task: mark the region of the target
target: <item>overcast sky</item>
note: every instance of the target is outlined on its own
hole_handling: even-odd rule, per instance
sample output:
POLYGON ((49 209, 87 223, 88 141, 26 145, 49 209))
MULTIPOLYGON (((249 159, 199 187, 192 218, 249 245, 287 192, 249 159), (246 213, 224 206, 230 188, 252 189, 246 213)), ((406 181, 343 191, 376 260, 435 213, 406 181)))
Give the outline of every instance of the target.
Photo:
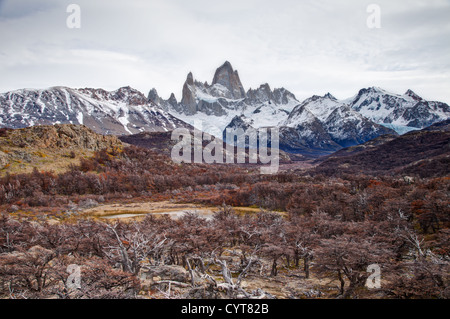
POLYGON ((197 80, 211 83, 215 69, 227 60, 238 70, 245 89, 254 88, 266 82, 273 88, 284 87, 294 93, 300 99, 329 92, 341 99, 353 96, 363 87, 378 86, 390 91, 403 94, 409 87, 424 98, 450 103, 450 0, 397 0, 393 1, 279 0, 188 0, 0 0, 0 92, 23 88, 45 88, 53 86, 90 87, 112 90, 128 85, 146 93, 154 86, 163 98, 168 98, 172 91, 179 100, 187 73, 191 70, 197 80), (73 2, 81 7, 81 29, 67 28, 67 6, 73 2), (381 28, 369 28, 367 6, 374 3, 381 9, 381 28))

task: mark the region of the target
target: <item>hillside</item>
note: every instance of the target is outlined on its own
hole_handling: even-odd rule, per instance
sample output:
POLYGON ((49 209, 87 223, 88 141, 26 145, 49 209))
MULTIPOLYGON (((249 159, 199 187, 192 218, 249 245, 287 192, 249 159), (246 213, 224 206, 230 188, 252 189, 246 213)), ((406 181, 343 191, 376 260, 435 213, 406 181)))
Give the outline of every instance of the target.
MULTIPOLYGON (((356 163, 364 168, 364 154, 377 150, 386 160, 396 147, 400 157, 434 158, 445 155, 448 131, 415 132, 392 140, 372 142, 371 147, 350 156, 330 158, 325 161, 361 157, 345 176, 332 178, 291 170, 272 175, 262 175, 246 166, 230 165, 176 164, 159 150, 123 145, 114 137, 99 136, 85 127, 68 125, 17 130, 2 130, 2 149, 8 158, 18 147, 31 156, 33 151, 44 153, 48 162, 38 168, 54 172, 36 171, 26 174, 8 174, 0 177, 0 239, 0 298, 10 298, 12 289, 25 298, 281 298, 448 298, 448 228, 448 176, 410 180, 381 174, 376 177, 356 174, 356 163), (83 285, 81 289, 67 290, 61 276, 70 264, 82 265, 83 285), (364 287, 368 274, 367 268, 375 263, 386 270, 382 290, 371 290, 364 287), (80 163, 63 172, 56 172, 57 165, 74 163, 79 159, 80 163), (231 281, 236 275, 244 278, 240 284, 231 281), (42 275, 37 277, 35 269, 42 269, 42 275), (73 150, 76 158, 67 160, 73 150), (418 249, 413 240, 420 241, 418 249), (171 284, 170 297, 166 292, 171 284)), ((169 133, 141 136, 141 142, 149 147, 165 145, 170 149, 169 133)), ((40 158, 31 157, 29 167, 38 166, 40 158)))
MULTIPOLYGON (((179 142, 172 140, 172 132, 144 132, 138 134, 121 136, 117 137, 123 142, 132 145, 156 151, 161 154, 171 157, 172 148, 179 142)), ((304 160, 303 156, 299 155, 289 154, 281 150, 279 151, 280 159, 280 163, 290 163, 294 160, 304 160)), ((211 142, 203 140, 201 141, 203 149, 211 142)), ((235 158, 235 163, 237 163, 236 157, 237 155, 237 149, 235 146, 234 150, 235 158)), ((191 136, 193 142, 194 140, 194 133, 191 129, 191 136)), ((192 145, 191 152, 192 155, 194 151, 194 146, 192 141, 192 145)), ((226 149, 227 145, 226 143, 223 143, 223 148, 226 149)), ((226 158, 224 153, 224 162, 226 162, 226 158)), ((248 163, 248 151, 246 157, 248 163)))
POLYGON ((104 136, 96 133, 87 127, 82 125, 61 124, 57 125, 36 126, 22 129, 0 129, 0 174, 11 173, 25 173, 30 172, 35 168, 41 170, 59 172, 67 170, 71 164, 78 165, 80 158, 86 157, 90 157, 96 152, 104 149, 111 150, 121 150, 123 146, 122 142, 117 138, 113 136, 104 136))
POLYGON ((63 87, 53 87, 43 90, 25 89, 17 90, 0 94, 0 127, 15 128, 23 128, 36 125, 73 124, 85 125, 100 134, 115 135, 132 134, 144 131, 165 131, 179 127, 185 127, 185 123, 164 112, 160 107, 149 101, 144 94, 128 86, 114 91, 108 91, 101 89, 86 88, 78 89, 63 87))
POLYGON ((450 174, 450 132, 447 125, 445 123, 439 123, 420 131, 414 131, 399 137, 389 136, 383 136, 363 144, 341 150, 326 158, 322 159, 320 164, 315 170, 316 173, 322 173, 326 175, 338 175, 344 173, 352 174, 357 173, 361 173, 374 175, 381 174, 398 174, 417 175, 424 177, 444 176, 450 174))

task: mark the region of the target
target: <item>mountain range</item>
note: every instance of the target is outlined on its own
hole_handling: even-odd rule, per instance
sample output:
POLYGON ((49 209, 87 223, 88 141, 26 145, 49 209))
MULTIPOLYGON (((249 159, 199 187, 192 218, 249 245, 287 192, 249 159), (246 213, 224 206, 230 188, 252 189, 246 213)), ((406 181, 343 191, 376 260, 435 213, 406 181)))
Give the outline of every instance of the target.
POLYGON ((328 175, 356 174, 359 173, 371 175, 411 175, 424 177, 434 177, 445 176, 449 174, 450 162, 450 119, 433 125, 422 130, 409 132, 401 136, 384 135, 363 144, 346 148, 339 151, 331 155, 322 157, 316 161, 318 165, 315 169, 316 173, 328 175))
POLYGON ((75 89, 64 87, 54 87, 44 90, 34 90, 24 89, 0 94, 0 126, 10 128, 23 128, 36 125, 67 124, 81 124, 89 127, 98 133, 106 135, 120 135, 137 133, 143 131, 151 131, 172 130, 178 127, 183 127, 185 123, 165 112, 159 107, 149 103, 147 97, 140 92, 130 87, 124 87, 112 92, 101 89, 75 89))
POLYGON ((391 93, 376 87, 361 89, 354 97, 344 100, 339 100, 329 93, 323 96, 313 96, 303 101, 299 101, 294 94, 283 88, 272 88, 266 83, 257 88, 245 90, 237 72, 228 61, 217 69, 210 84, 196 80, 191 72, 188 75, 182 89, 182 99, 178 102, 174 93, 166 100, 158 96, 157 89, 152 89, 147 96, 131 87, 124 87, 111 92, 102 89, 55 87, 43 90, 23 89, 0 94, 0 127, 21 128, 36 125, 61 124, 84 124, 99 133, 109 135, 130 135, 145 132, 167 132, 179 127, 195 127, 220 138, 224 137, 224 131, 228 128, 241 128, 245 131, 269 127, 278 127, 280 132, 280 147, 283 151, 315 157, 332 153, 346 147, 361 144, 383 135, 401 135, 414 130, 419 130, 436 123, 450 118, 450 107, 444 103, 425 100, 411 90, 402 95, 391 93))

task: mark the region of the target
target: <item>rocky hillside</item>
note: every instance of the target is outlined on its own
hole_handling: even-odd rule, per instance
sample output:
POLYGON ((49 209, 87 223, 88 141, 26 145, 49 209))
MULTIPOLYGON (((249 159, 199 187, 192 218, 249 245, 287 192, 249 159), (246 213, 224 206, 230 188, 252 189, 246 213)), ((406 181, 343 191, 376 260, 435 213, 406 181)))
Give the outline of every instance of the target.
POLYGON ((450 107, 446 103, 431 101, 427 101, 411 90, 402 95, 392 93, 377 87, 370 87, 372 88, 362 89, 354 98, 347 101, 352 109, 358 112, 367 118, 379 124, 382 124, 393 129, 402 134, 412 130, 419 130, 436 123, 450 118, 450 107))
POLYGON ((450 174, 450 131, 448 128, 448 121, 436 124, 423 130, 411 132, 398 137, 390 135, 383 136, 361 145, 341 150, 326 158, 320 160, 322 163, 317 167, 316 172, 328 175, 339 175, 343 173, 350 174, 360 173, 376 175, 379 174, 400 174, 424 177, 445 176, 450 174))
POLYGON ((120 150, 124 147, 122 143, 116 136, 104 136, 97 133, 83 125, 59 124, 55 125, 37 126, 21 129, 1 129, 0 134, 0 168, 3 173, 21 173, 29 171, 34 168, 57 171, 65 170, 72 164, 78 164, 80 157, 92 156, 93 152, 105 149, 110 150, 120 150))
POLYGON ((44 90, 34 90, 26 89, 0 94, 0 127, 15 128, 22 128, 37 125, 68 124, 77 124, 86 125, 98 133, 118 135, 131 134, 146 131, 167 131, 179 127, 184 127, 184 123, 163 111, 160 107, 150 102, 141 92, 129 87, 124 87, 111 92, 100 89, 75 89, 63 87, 54 87, 44 90))

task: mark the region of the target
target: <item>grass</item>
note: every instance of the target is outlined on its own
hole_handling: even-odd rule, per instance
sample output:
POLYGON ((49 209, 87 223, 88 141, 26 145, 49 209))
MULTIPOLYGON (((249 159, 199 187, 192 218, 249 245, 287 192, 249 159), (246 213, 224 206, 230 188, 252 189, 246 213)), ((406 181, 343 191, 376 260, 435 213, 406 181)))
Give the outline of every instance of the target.
POLYGON ((74 150, 78 156, 74 158, 67 156, 67 150, 63 149, 55 149, 49 150, 44 153, 38 149, 30 148, 23 149, 16 147, 9 147, 5 149, 4 145, 1 145, 1 151, 8 154, 12 157, 10 161, 4 168, 0 170, 0 177, 6 175, 7 173, 12 174, 16 174, 31 173, 35 167, 40 171, 50 171, 56 174, 67 172, 71 165, 79 165, 81 157, 88 158, 94 155, 94 151, 78 150, 74 150), (31 159, 29 162, 22 159, 14 159, 13 154, 20 151, 28 153, 31 159))

